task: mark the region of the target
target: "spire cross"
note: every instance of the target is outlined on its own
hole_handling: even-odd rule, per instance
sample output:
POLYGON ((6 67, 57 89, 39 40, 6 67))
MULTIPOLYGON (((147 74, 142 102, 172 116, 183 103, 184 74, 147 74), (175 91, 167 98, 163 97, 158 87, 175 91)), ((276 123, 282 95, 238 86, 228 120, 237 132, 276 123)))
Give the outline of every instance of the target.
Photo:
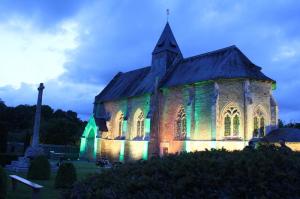
POLYGON ((166 9, 167 21, 168 22, 169 15, 170 13, 169 9, 166 9))

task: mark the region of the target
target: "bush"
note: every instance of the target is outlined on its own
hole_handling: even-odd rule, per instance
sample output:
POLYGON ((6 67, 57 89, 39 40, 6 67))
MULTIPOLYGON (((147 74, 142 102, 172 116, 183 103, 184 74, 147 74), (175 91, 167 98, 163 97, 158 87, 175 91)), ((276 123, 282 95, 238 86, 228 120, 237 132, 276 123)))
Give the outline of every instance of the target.
POLYGON ((288 152, 278 147, 270 146, 262 146, 255 150, 248 149, 241 151, 237 151, 229 152, 225 150, 217 150, 189 153, 185 153, 178 155, 171 155, 142 162, 131 163, 127 163, 118 168, 104 171, 75 184, 68 197, 85 199, 94 198, 137 198, 141 199, 146 198, 222 198, 300 198, 300 158, 299 154, 292 152, 288 152))
POLYGON ((47 180, 50 178, 51 170, 50 164, 46 156, 38 156, 31 161, 30 166, 28 171, 27 176, 28 179, 41 180, 47 180))
POLYGON ((61 164, 58 170, 55 180, 55 187, 58 188, 71 188, 76 180, 77 180, 76 170, 73 164, 71 163, 65 163, 61 164))
POLYGON ((0 199, 2 199, 6 198, 7 188, 7 176, 5 171, 0 165, 0 199))
POLYGON ((12 161, 17 160, 20 155, 21 154, 16 154, 4 153, 0 153, 0 165, 4 167, 6 165, 10 164, 11 162, 12 161))

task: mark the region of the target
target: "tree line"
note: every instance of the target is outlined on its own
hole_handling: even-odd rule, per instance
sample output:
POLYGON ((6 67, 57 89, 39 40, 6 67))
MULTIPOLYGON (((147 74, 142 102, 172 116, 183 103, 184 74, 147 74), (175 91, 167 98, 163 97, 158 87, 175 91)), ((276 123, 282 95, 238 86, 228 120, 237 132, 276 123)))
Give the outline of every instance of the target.
MULTIPOLYGON (((64 111, 60 109, 56 110, 47 105, 43 105, 41 109, 40 142, 44 144, 71 145, 79 145, 80 137, 87 122, 81 120, 78 116, 76 112, 70 110, 64 111)), ((33 130, 34 118, 35 116, 36 106, 24 105, 20 105, 13 107, 6 106, 4 102, 0 98, 0 146, 3 147, 7 141, 30 142, 33 130)))

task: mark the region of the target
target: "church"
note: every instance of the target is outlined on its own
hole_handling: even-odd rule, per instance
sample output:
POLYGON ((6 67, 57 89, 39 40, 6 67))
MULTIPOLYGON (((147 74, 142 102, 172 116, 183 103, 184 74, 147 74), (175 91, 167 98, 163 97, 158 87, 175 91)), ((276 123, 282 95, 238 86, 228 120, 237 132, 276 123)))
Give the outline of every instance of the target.
POLYGON ((94 160, 99 157, 106 157, 112 161, 125 161, 147 159, 153 156, 162 156, 167 154, 215 149, 240 150, 247 146, 250 139, 262 137, 273 129, 277 128, 278 114, 278 107, 272 93, 276 86, 276 82, 262 73, 261 68, 253 63, 235 45, 190 57, 184 58, 168 23, 167 23, 153 51, 150 66, 127 72, 118 72, 103 90, 95 97, 93 113, 81 137, 80 158, 94 160))

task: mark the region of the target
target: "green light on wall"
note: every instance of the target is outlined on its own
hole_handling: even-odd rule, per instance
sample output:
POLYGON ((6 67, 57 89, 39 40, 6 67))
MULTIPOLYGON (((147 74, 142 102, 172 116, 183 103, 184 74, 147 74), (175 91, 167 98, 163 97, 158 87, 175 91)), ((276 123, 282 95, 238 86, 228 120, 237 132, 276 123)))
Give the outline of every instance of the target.
POLYGON ((125 142, 127 141, 123 140, 121 142, 120 153, 119 157, 119 161, 123 162, 124 161, 125 151, 125 142))
POLYGON ((272 85, 272 90, 276 90, 277 86, 275 82, 273 82, 272 85))
POLYGON ((150 132, 151 122, 150 118, 146 118, 145 121, 145 128, 146 136, 150 136, 150 132))
POLYGON ((195 88, 195 103, 194 118, 195 116, 194 122, 195 120, 194 127, 194 138, 199 139, 200 137, 200 126, 199 128, 201 118, 200 117, 200 113, 201 109, 200 104, 201 104, 199 100, 199 99, 201 95, 199 83, 195 88))
POLYGON ((80 148, 80 155, 81 155, 85 152, 86 144, 86 138, 85 137, 81 137, 80 148))
POLYGON ((147 160, 148 158, 148 144, 149 142, 148 141, 144 141, 144 143, 142 157, 143 160, 147 160))
POLYGON ((190 139, 191 135, 191 111, 192 107, 191 106, 187 106, 186 117, 186 121, 187 119, 186 123, 187 127, 186 126, 187 132, 186 139, 190 139))
POLYGON ((186 152, 190 152, 191 150, 191 146, 190 148, 191 141, 187 140, 186 139, 184 143, 185 145, 185 150, 186 152))
POLYGON ((127 134, 127 120, 124 120, 122 124, 123 125, 122 128, 123 136, 126 136, 127 134))
POLYGON ((84 157, 86 154, 88 157, 87 151, 88 145, 91 144, 93 145, 93 154, 92 154, 94 158, 96 158, 97 148, 98 139, 96 138, 98 130, 98 128, 95 121, 94 117, 92 116, 89 120, 82 135, 80 146, 80 157, 84 157), (89 140, 93 140, 94 143, 90 143, 86 142, 89 140))

